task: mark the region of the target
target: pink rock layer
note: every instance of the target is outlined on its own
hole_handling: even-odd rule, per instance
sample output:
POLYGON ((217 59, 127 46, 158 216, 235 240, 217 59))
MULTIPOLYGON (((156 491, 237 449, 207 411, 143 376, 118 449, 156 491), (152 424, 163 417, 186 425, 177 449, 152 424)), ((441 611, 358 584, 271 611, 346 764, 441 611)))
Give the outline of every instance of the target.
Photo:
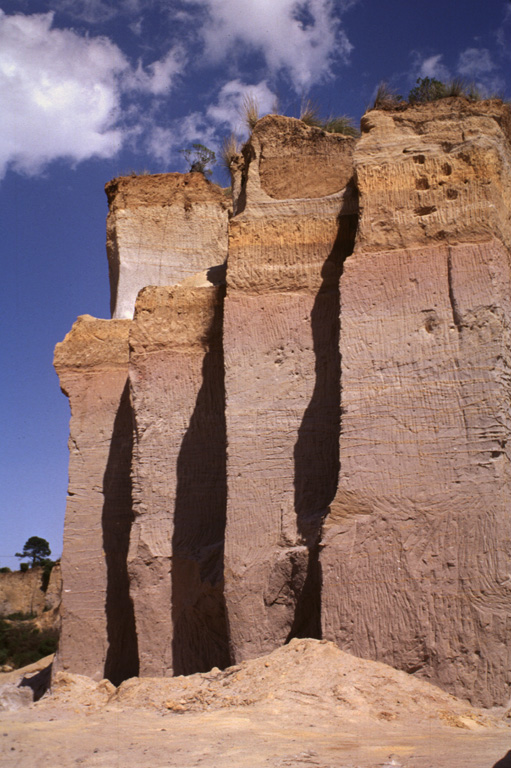
POLYGON ((135 514, 128 560, 131 593, 136 619, 141 675, 180 675, 227 666, 229 662, 226 620, 223 593, 223 543, 226 509, 226 465, 225 408, 222 333, 224 285, 214 286, 206 282, 204 287, 147 288, 140 293, 131 332, 130 380, 135 418, 134 483, 133 497, 135 514))
POLYGON ((62 389, 69 399, 71 409, 70 438, 69 486, 65 520, 62 565, 63 590, 62 603, 62 627, 56 667, 99 679, 107 677, 115 683, 138 673, 138 656, 133 611, 130 599, 126 562, 131 524, 133 519, 130 474, 132 451, 132 418, 127 379, 129 320, 97 320, 89 316, 81 316, 63 342, 56 346, 54 362, 62 389))

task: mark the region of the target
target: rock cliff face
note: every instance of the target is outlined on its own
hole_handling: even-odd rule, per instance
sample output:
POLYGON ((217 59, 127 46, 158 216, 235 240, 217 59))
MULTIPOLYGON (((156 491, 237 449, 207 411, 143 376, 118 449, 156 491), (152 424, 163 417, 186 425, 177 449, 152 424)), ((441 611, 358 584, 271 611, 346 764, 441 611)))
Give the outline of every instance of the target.
POLYGON ((510 139, 507 111, 494 103, 469 105, 446 101, 434 106, 421 106, 398 113, 371 112, 363 119, 363 133, 354 155, 362 218, 353 255, 346 260, 341 282, 342 427, 340 441, 340 475, 337 495, 325 522, 321 563, 323 578, 322 616, 324 636, 357 654, 426 676, 455 693, 489 705, 507 699, 510 681, 507 656, 511 561, 509 504, 510 492, 510 294, 509 229, 510 139))
POLYGON ((104 674, 116 682, 131 675, 170 675, 201 671, 265 653, 297 636, 327 637, 346 650, 424 676, 450 691, 487 706, 507 702, 511 678, 507 657, 510 590, 509 470, 511 169, 511 113, 499 102, 470 103, 461 99, 391 111, 372 111, 364 115, 360 140, 329 134, 287 117, 263 117, 235 165, 233 216, 229 222, 225 195, 196 174, 119 179, 109 185, 109 254, 114 316, 130 316, 140 288, 134 321, 81 318, 56 353, 56 366, 71 404, 70 483, 63 561, 65 595, 60 665, 85 674, 104 674), (228 251, 226 285, 222 266, 228 251))
POLYGON ((64 393, 68 396, 71 408, 69 486, 65 520, 62 571, 63 576, 62 625, 58 659, 59 669, 73 668, 77 673, 100 679, 106 676, 115 681, 138 673, 138 659, 133 611, 129 596, 126 562, 130 529, 133 517, 131 492, 132 422, 128 383, 128 335, 130 322, 125 320, 97 320, 89 316, 81 316, 68 335, 56 348, 54 362, 64 393))
POLYGON ((206 279, 174 288, 146 288, 139 295, 131 335, 130 379, 135 419, 134 484, 134 510, 136 515, 131 537, 128 565, 139 641, 140 673, 146 675, 184 674, 229 664, 226 620, 223 593, 223 545, 226 509, 226 450, 224 377, 222 344, 223 284, 215 286, 206 279))
POLYGON ((5 617, 15 613, 40 615, 57 608, 61 602, 62 582, 60 563, 56 563, 52 570, 45 589, 43 574, 43 568, 37 566, 25 572, 18 571, 7 573, 0 573, 0 617, 5 617))
POLYGON ((258 122, 245 155, 245 184, 240 197, 245 208, 231 220, 224 329, 228 458, 227 469, 228 495, 225 562, 226 595, 232 651, 237 662, 267 652, 296 636, 320 636, 318 549, 320 526, 337 486, 340 389, 339 330, 339 277, 344 257, 352 250, 356 224, 357 199, 352 186, 354 139, 325 133, 288 118, 267 117, 258 122), (328 171, 324 178, 313 171, 317 164, 328 171))
POLYGON ((225 262, 227 254, 227 225, 230 200, 220 188, 207 182, 201 173, 183 175, 178 173, 148 176, 121 177, 113 180, 105 187, 109 203, 109 214, 107 220, 107 249, 110 277, 112 318, 132 318, 137 293, 147 285, 175 285, 193 274, 225 262))

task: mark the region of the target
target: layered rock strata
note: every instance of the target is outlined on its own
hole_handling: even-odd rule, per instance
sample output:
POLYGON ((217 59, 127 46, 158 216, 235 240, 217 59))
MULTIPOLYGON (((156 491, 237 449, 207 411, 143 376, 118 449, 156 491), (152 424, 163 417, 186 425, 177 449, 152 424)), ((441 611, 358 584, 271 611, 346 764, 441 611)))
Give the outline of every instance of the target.
POLYGON ((142 288, 134 321, 81 318, 56 352, 56 367, 71 404, 70 485, 64 544, 64 613, 59 665, 117 682, 133 674, 169 676, 220 667, 273 650, 294 636, 325 636, 346 650, 418 674, 480 705, 505 704, 511 679, 507 655, 511 573, 509 516, 511 153, 510 111, 499 102, 442 101, 434 104, 366 114, 361 140, 331 135, 290 118, 263 117, 235 164, 234 215, 229 222, 225 196, 196 174, 117 180, 110 185, 109 248, 114 314, 131 316, 135 295, 142 288), (227 295, 222 280, 229 231, 227 295))
POLYGON ((341 281, 342 415, 339 488, 324 526, 321 557, 323 634, 347 650, 426 677, 448 690, 482 705, 504 704, 509 699, 509 608, 511 595, 510 446, 510 184, 509 111, 499 103, 473 104, 444 101, 399 112, 369 112, 362 121, 363 134, 355 153, 355 169, 360 197, 361 219, 354 254, 346 260, 341 281))
POLYGON ((132 418, 128 384, 128 336, 130 320, 99 320, 82 315, 62 342, 56 346, 54 363, 63 392, 68 396, 71 410, 70 433, 69 489, 66 509, 62 563, 63 590, 62 605, 62 628, 56 667, 99 679, 107 677, 116 682, 138 673, 138 656, 133 611, 130 600, 126 562, 131 524, 133 519, 130 476, 132 452, 132 418))
POLYGON ((226 508, 226 448, 222 324, 224 284, 214 285, 204 276, 202 280, 190 280, 175 288, 145 288, 139 296, 130 337, 131 350, 130 377, 134 411, 136 437, 133 466, 135 519, 132 530, 128 566, 137 627, 141 675, 185 674, 229 665, 225 609, 223 597, 223 544, 226 508))
POLYGON ((318 539, 321 520, 336 492, 338 465, 340 360, 338 346, 339 320, 339 278, 344 257, 351 251, 356 223, 356 198, 352 185, 354 139, 326 134, 296 120, 272 116, 261 119, 244 151, 243 180, 229 232, 229 254, 224 325, 228 495, 225 555, 225 589, 232 654, 237 661, 271 651, 293 636, 319 636, 319 604, 318 539), (324 178, 313 171, 318 162, 326 171, 324 178))
POLYGON ((111 293, 111 310, 113 318, 132 318, 137 294, 144 287, 150 285, 162 286, 178 284, 187 277, 213 266, 223 264, 227 255, 227 231, 230 200, 221 188, 208 182, 202 173, 145 175, 115 178, 105 186, 109 204, 109 214, 107 220, 107 251, 109 266, 111 293))

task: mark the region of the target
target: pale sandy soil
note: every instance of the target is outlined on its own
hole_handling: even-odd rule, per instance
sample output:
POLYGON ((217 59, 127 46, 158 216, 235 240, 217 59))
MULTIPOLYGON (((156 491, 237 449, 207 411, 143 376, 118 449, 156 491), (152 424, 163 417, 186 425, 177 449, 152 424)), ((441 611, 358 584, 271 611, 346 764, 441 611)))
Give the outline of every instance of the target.
MULTIPOLYGON (((488 712, 475 709, 428 684, 382 665, 353 658, 328 643, 300 639, 268 656, 225 670, 185 678, 129 680, 116 690, 104 681, 98 684, 86 678, 64 674, 57 675, 52 692, 33 705, 0 712, 0 765, 5 768, 26 766, 128 768, 356 768, 379 766, 389 768, 511 768, 511 759, 504 759, 511 746, 511 726, 503 711, 488 712)), ((7 676, 0 676, 0 704, 6 690, 7 676)))

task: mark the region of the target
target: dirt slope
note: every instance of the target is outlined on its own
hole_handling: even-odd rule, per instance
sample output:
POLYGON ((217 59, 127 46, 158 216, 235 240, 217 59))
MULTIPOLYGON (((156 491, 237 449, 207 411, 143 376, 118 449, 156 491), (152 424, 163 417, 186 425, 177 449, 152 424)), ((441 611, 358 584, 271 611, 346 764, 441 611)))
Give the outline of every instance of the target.
POLYGON ((325 641, 297 640, 269 655, 225 670, 171 679, 146 678, 128 680, 117 689, 106 681, 98 683, 84 677, 58 673, 52 694, 22 710, 0 714, 0 764, 6 768, 22 765, 50 765, 62 768, 116 768, 270 768, 370 768, 486 768, 506 768, 503 759, 511 743, 511 729, 503 711, 480 711, 424 682, 380 664, 351 657, 325 641))

